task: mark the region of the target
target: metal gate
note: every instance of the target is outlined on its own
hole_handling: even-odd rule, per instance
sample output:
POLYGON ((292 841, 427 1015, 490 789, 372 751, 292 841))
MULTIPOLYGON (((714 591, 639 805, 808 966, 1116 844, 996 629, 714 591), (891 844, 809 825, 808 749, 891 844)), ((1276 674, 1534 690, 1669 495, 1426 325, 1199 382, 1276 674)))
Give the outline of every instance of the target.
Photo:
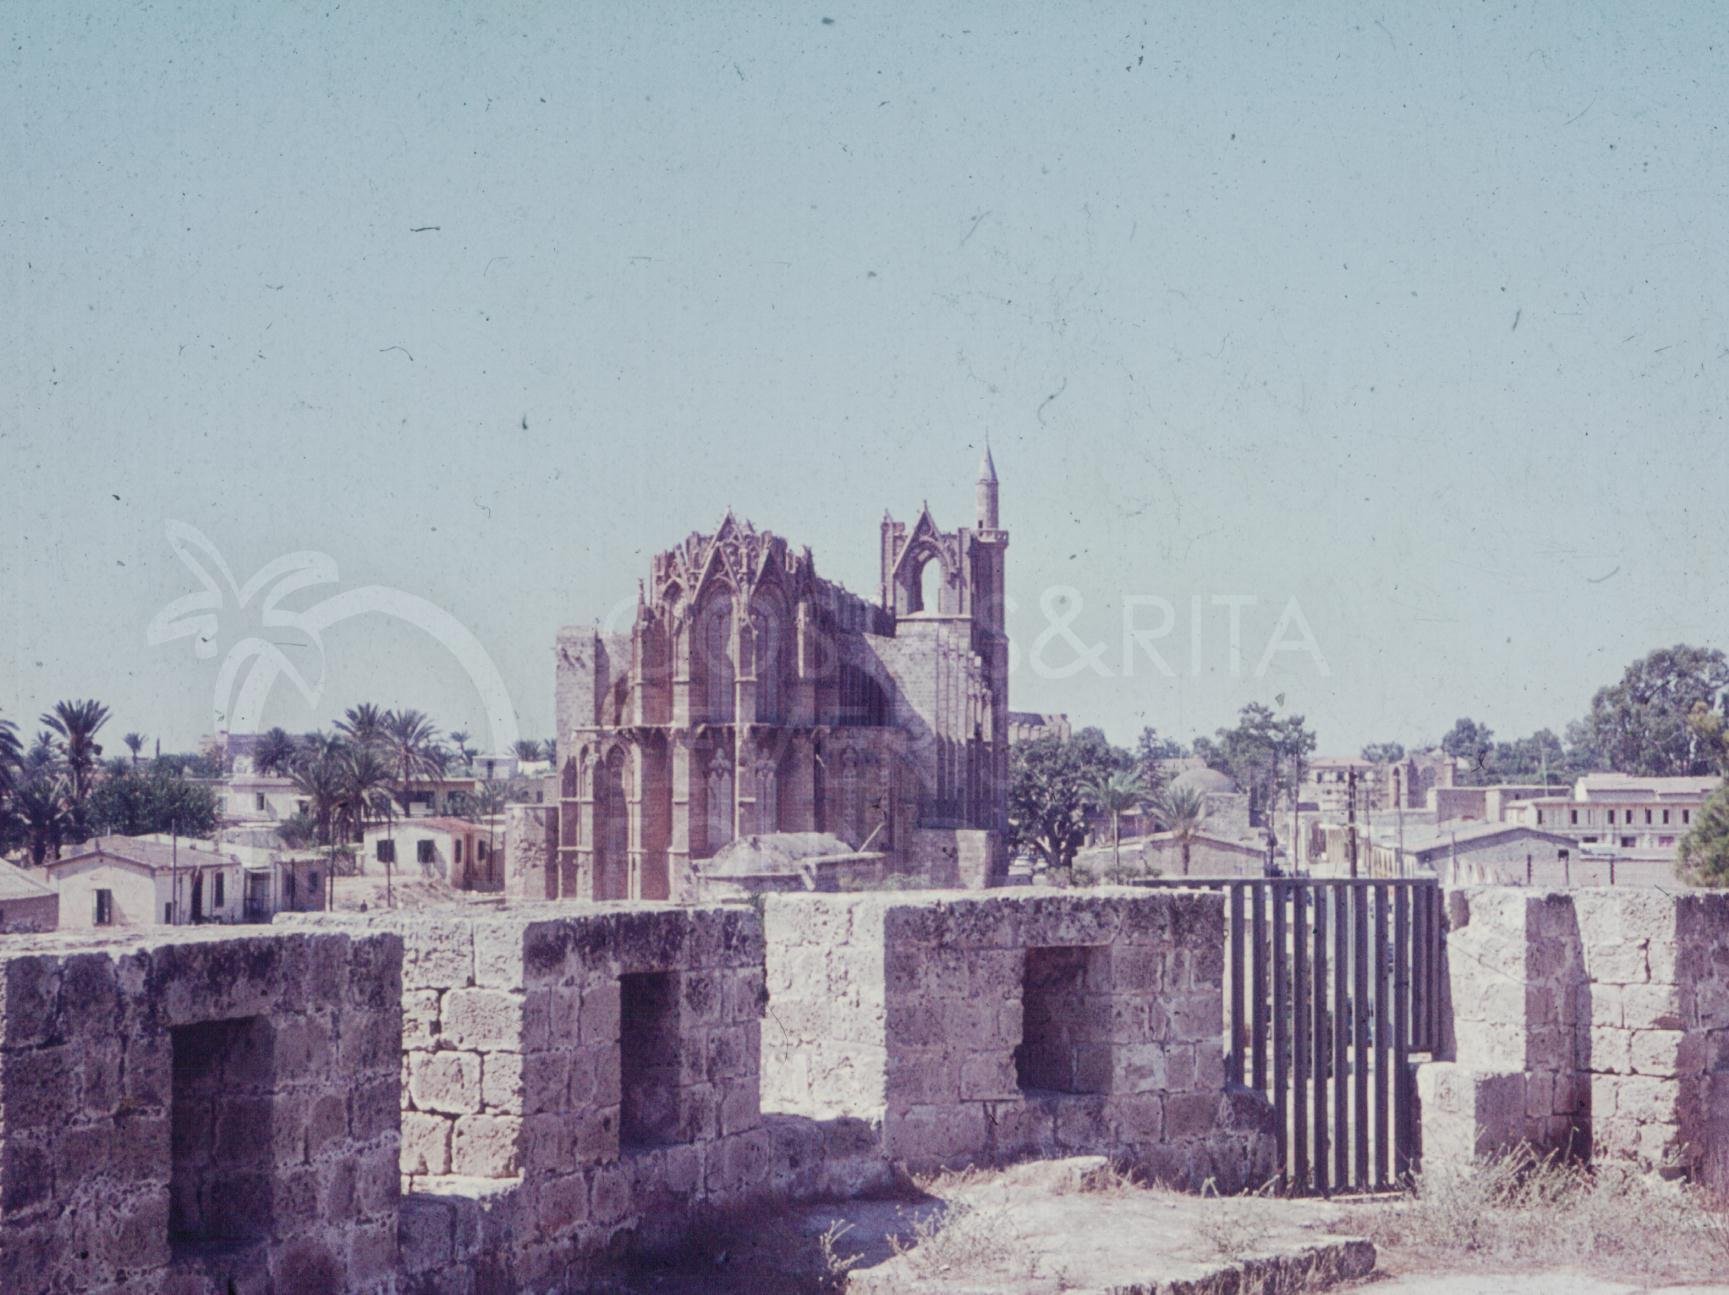
POLYGON ((1296 1194, 1386 1190, 1402 1184, 1420 1165, 1414 1095, 1414 1055, 1434 1051, 1439 1027, 1439 976, 1442 917, 1439 885, 1435 878, 1317 879, 1313 878, 1196 879, 1168 878, 1138 884, 1225 891, 1227 934, 1224 1028, 1228 1079, 1266 1093, 1275 1110, 1280 1189, 1296 1194))

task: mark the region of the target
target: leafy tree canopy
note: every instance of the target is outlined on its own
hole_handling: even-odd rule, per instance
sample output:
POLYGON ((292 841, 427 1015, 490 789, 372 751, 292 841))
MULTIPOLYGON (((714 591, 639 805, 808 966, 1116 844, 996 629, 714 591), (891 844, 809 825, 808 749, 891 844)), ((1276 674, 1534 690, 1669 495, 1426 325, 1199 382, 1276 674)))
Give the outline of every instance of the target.
POLYGON ((1690 882, 1697 885, 1729 888, 1729 785, 1725 785, 1708 798, 1696 816, 1692 828, 1681 840, 1679 857, 1683 873, 1690 882))
POLYGON ((1694 714, 1698 707, 1703 716, 1729 714, 1729 660, 1722 651, 1681 644, 1653 652, 1628 666, 1620 681, 1597 691, 1583 725, 1583 737, 1613 770, 1644 776, 1703 775, 1719 772, 1721 753, 1694 714))
POLYGON ((1051 867, 1067 868, 1086 839, 1092 788, 1116 773, 1128 771, 1135 761, 1127 751, 1112 746, 1098 728, 1085 728, 1067 740, 1048 735, 1012 749, 1009 795, 1009 848, 1030 848, 1051 867))

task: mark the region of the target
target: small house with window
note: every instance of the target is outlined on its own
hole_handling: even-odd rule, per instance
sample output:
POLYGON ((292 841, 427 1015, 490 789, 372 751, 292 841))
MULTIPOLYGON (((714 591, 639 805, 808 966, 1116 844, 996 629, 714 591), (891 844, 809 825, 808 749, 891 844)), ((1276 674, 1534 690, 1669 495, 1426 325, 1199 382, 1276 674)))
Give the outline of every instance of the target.
POLYGON ((243 869, 238 857, 189 840, 170 842, 116 835, 98 837, 75 848, 75 852, 47 864, 44 870, 58 893, 60 929, 112 926, 139 927, 244 921, 243 869))
POLYGON ((494 891, 503 889, 503 828, 497 821, 473 821, 440 815, 407 819, 367 826, 361 863, 367 874, 382 875, 388 869, 400 880, 440 880, 459 890, 494 891))

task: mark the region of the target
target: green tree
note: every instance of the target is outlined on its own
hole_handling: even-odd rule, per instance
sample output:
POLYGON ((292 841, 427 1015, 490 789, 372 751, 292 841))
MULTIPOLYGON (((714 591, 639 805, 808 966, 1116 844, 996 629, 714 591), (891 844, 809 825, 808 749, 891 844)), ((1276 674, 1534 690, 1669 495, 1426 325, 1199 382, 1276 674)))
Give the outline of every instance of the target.
POLYGON ((295 739, 281 727, 274 727, 261 734, 253 753, 254 766, 258 773, 266 775, 279 775, 287 772, 295 760, 298 748, 295 739))
POLYGON ((1149 795, 1155 793, 1164 782, 1161 761, 1180 758, 1188 753, 1183 744, 1173 739, 1161 737, 1153 726, 1144 726, 1137 737, 1134 756, 1141 780, 1148 789, 1149 795))
POLYGON ((39 771, 16 786, 11 799, 12 809, 31 864, 40 867, 48 858, 58 858, 61 846, 71 837, 75 822, 71 806, 69 778, 39 771))
POLYGON ((1584 722, 1587 740, 1613 770, 1644 776, 1707 775, 1717 771, 1717 754, 1689 719, 1700 704, 1708 711, 1729 713, 1729 660, 1722 651, 1681 644, 1653 652, 1628 666, 1620 681, 1597 691, 1584 722))
POLYGON ((1206 817, 1205 796, 1197 789, 1192 787, 1165 788, 1154 800, 1154 811, 1164 828, 1179 843, 1182 874, 1188 876, 1191 870, 1191 847, 1206 817))
POLYGON ((1713 793, 1696 814, 1691 829, 1682 839, 1678 857, 1686 880, 1696 885, 1714 887, 1729 887, 1729 786, 1723 786, 1713 793))
POLYGON ((1113 868, 1120 873, 1120 820, 1123 813, 1130 811, 1150 798, 1151 792, 1137 771, 1130 769, 1099 770, 1089 778, 1085 787, 1085 796, 1094 807, 1110 816, 1112 830, 1113 868))
POLYGON ((163 832, 177 832, 183 836, 206 837, 215 832, 219 809, 217 793, 208 784, 186 780, 159 763, 124 769, 100 782, 91 793, 87 811, 91 829, 98 834, 114 833, 132 836, 163 832))
POLYGON ((1729 777, 1729 718, 1723 710, 1715 709, 1701 701, 1696 702, 1688 717, 1687 723, 1693 731, 1703 751, 1707 752, 1721 774, 1729 777))
POLYGON ((1008 804, 1010 849, 1031 848, 1050 868, 1068 868, 1087 835, 1088 786, 1100 776, 1127 769, 1134 763, 1128 753, 1110 745, 1100 730, 1088 727, 1066 740, 1050 735, 1012 748, 1008 804))
POLYGON ((1490 762, 1494 749, 1493 730, 1488 726, 1466 717, 1460 717, 1441 741, 1441 749, 1447 756, 1466 764, 1465 778, 1468 783, 1480 784, 1492 780, 1490 762))
POLYGON ((465 731, 454 730, 449 733, 449 739, 456 749, 457 756, 464 767, 470 766, 477 751, 470 746, 470 734, 465 731))
POLYGON ((345 748, 340 744, 306 746, 288 771, 298 793, 307 801, 317 843, 327 845, 331 843, 334 821, 343 796, 343 757, 345 748))
POLYGON ((41 721, 55 737, 60 756, 68 773, 71 805, 75 831, 81 830, 84 807, 103 747, 95 741, 97 734, 110 718, 109 708, 93 699, 74 701, 59 701, 51 711, 40 716, 41 721))
POLYGON ((1388 765, 1396 763, 1404 759, 1406 751, 1403 745, 1395 741, 1366 744, 1361 751, 1361 758, 1377 765, 1388 765))
POLYGON ((513 750, 518 759, 523 762, 533 762, 541 759, 541 744, 535 739, 520 739, 515 742, 513 750))
POLYGON ((10 720, 0 719, 0 846, 5 844, 4 831, 11 791, 23 772, 23 751, 16 732, 16 725, 10 720))
POLYGON ((1218 730, 1216 740, 1196 739, 1195 750, 1214 768, 1229 775, 1248 794, 1251 817, 1256 817, 1276 835, 1275 817, 1281 794, 1288 794, 1294 804, 1309 757, 1317 741, 1302 715, 1279 716, 1262 703, 1249 703, 1241 709, 1236 727, 1218 730))
POLYGON ((346 710, 343 719, 336 722, 335 728, 342 737, 358 745, 369 746, 385 745, 387 740, 388 712, 373 703, 361 703, 346 710))
POLYGON ((132 765, 136 766, 139 762, 141 750, 145 743, 144 735, 134 732, 127 732, 122 740, 130 752, 132 765))

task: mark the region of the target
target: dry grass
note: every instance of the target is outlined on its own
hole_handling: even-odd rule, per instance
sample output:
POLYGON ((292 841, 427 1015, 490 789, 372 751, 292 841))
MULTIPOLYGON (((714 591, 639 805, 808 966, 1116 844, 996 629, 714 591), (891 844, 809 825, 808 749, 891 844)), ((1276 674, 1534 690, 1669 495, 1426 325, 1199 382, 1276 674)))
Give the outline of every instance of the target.
POLYGON ((1391 1268, 1410 1271, 1474 1268, 1503 1270, 1576 1269, 1636 1282, 1720 1280, 1729 1267, 1729 1204, 1697 1188, 1608 1166, 1592 1169, 1554 1157, 1520 1151, 1463 1172, 1427 1172, 1411 1195, 1394 1205, 1369 1209, 1349 1223, 1375 1243, 1391 1268))

